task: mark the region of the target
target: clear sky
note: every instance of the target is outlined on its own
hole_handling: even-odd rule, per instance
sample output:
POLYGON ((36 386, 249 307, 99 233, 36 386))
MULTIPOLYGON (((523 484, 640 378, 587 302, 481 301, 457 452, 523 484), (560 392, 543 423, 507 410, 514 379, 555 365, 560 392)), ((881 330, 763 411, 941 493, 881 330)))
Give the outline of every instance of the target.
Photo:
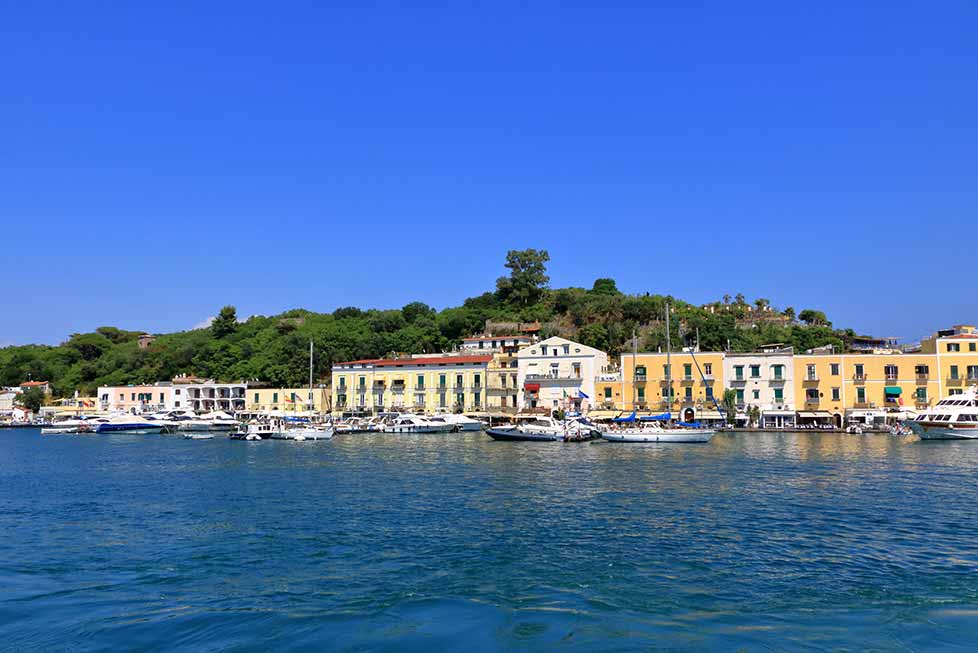
POLYGON ((615 277, 624 291, 669 293, 699 303, 739 292, 784 306, 823 308, 837 324, 872 333, 916 338, 949 323, 978 321, 974 250, 978 202, 978 5, 974 0, 887 2, 454 2, 236 2, 7 2, 0 13, 0 256, 6 291, 0 314, 0 343, 53 342, 103 324, 159 332, 189 328, 230 302, 244 315, 302 307, 327 311, 345 305, 396 307, 417 299, 441 308, 493 287, 507 248, 548 248, 553 286, 587 285, 600 276, 615 277))

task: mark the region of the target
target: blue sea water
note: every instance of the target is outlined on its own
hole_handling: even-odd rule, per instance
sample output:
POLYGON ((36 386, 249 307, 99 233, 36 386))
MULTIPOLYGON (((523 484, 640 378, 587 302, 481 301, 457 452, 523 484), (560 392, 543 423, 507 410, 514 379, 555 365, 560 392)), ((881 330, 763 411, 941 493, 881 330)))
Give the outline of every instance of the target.
POLYGON ((36 429, 0 431, 0 649, 21 651, 156 650, 626 651, 631 650, 974 650, 978 644, 978 442, 923 443, 887 435, 795 434, 720 434, 708 445, 650 445, 495 443, 483 434, 399 436, 347 435, 326 443, 191 441, 169 435, 40 436, 36 429))

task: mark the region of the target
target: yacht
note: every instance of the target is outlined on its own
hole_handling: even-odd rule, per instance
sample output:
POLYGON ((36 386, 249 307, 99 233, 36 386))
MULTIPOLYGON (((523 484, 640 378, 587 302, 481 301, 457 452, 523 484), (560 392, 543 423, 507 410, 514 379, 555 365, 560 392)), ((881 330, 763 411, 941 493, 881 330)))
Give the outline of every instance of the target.
POLYGON ((461 414, 455 414, 447 413, 445 414, 438 414, 427 419, 434 423, 446 423, 452 426, 452 430, 457 432, 468 431, 481 431, 483 424, 479 421, 461 414))
POLYGON ((970 387, 961 394, 949 396, 937 402, 935 406, 920 414, 914 419, 905 421, 903 424, 908 427, 923 440, 972 439, 978 439, 978 385, 970 387))
POLYGON ((594 426, 587 422, 580 420, 573 420, 559 421, 549 416, 522 416, 516 415, 513 424, 489 428, 486 433, 495 440, 502 441, 560 441, 571 442, 589 440, 597 437, 601 434, 594 426))
POLYGON ((47 426, 41 428, 41 435, 66 434, 87 434, 94 433, 99 423, 99 418, 91 417, 81 415, 61 419, 57 419, 47 426))
POLYGON ((691 428, 664 428, 658 418, 637 418, 633 412, 630 416, 615 418, 610 425, 601 428, 601 438, 609 442, 632 443, 702 443, 709 442, 715 434, 714 430, 691 428))
POLYGON ((138 416, 130 415, 113 417, 105 420, 96 420, 100 423, 95 427, 95 432, 100 434, 118 432, 141 433, 159 433, 167 426, 159 421, 148 420, 138 416))
POLYGON ((236 419, 231 415, 223 411, 214 411, 216 412, 207 413, 191 419, 181 420, 178 424, 178 429, 182 431, 208 432, 211 431, 233 431, 237 429, 238 423, 236 419))
POLYGON ((394 419, 383 428, 384 433, 447 433, 455 430, 455 426, 445 422, 437 422, 421 416, 415 415, 400 415, 394 419))

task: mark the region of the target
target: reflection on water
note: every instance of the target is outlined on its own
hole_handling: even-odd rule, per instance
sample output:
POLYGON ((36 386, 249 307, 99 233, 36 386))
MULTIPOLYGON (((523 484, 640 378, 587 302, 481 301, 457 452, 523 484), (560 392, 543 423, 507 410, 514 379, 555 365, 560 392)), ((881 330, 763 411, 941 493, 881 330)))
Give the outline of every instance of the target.
POLYGON ((975 476, 978 442, 925 443, 889 435, 795 434, 720 434, 708 445, 500 443, 481 435, 353 435, 319 443, 192 441, 167 436, 44 437, 33 431, 0 432, 0 528, 7 546, 0 564, 0 621, 5 647, 47 649, 74 640, 83 648, 244 648, 409 649, 455 648, 619 650, 641 648, 905 648, 969 646, 978 634, 978 560, 975 476))

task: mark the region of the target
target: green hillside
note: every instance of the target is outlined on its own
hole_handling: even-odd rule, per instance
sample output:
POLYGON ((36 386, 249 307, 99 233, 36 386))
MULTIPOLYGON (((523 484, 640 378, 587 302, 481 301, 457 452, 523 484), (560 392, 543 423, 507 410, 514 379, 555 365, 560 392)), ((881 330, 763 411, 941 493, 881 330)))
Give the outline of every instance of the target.
POLYGON ((638 334, 640 350, 652 350, 665 345, 664 313, 667 302, 672 306, 672 346, 698 339, 702 350, 750 351, 766 343, 781 342, 801 350, 828 344, 844 349, 854 332, 834 329, 820 311, 775 310, 764 298, 748 303, 740 294, 701 308, 661 294, 628 295, 619 292, 613 279, 597 279, 591 288, 548 289, 546 250, 509 251, 505 265, 508 273, 497 281, 496 289, 466 300, 462 305, 438 311, 421 302, 412 302, 400 309, 382 310, 347 307, 326 314, 297 309, 274 316, 255 316, 238 323, 234 307, 225 307, 209 328, 159 335, 147 349, 138 348, 138 332, 103 326, 92 333, 75 334, 58 346, 31 345, 0 348, 0 385, 16 385, 29 378, 51 380, 56 395, 65 396, 77 390, 91 395, 96 386, 160 381, 184 373, 224 380, 256 379, 281 386, 302 385, 308 377, 308 342, 314 341, 317 353, 316 376, 325 380, 334 361, 380 357, 396 352, 414 353, 443 351, 457 345, 464 336, 482 332, 487 320, 502 322, 541 322, 543 336, 559 333, 615 354, 631 349, 631 333, 638 334))

